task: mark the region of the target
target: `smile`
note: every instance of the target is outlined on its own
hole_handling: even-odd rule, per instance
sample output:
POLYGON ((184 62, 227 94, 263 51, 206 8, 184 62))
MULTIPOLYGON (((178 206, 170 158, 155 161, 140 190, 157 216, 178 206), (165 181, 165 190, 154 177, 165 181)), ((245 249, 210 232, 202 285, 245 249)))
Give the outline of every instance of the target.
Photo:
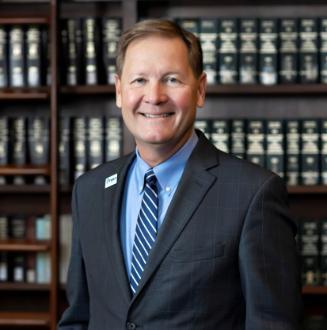
POLYGON ((174 114, 173 113, 169 113, 155 114, 142 113, 143 116, 147 118, 165 118, 170 116, 174 114))

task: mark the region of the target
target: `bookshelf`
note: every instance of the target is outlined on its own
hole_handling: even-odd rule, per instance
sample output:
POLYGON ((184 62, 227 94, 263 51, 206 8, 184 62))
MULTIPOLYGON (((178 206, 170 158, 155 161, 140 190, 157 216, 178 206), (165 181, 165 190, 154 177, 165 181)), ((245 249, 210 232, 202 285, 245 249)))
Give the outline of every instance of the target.
MULTIPOLYGON (((258 17, 263 18, 276 17, 280 18, 327 17, 327 6, 325 0, 316 0, 309 2, 302 0, 267 0, 259 2, 254 0, 178 0, 174 1, 164 0, 62 0, 24 0, 11 1, 0 1, 0 25, 12 26, 17 25, 25 26, 38 25, 48 29, 50 44, 49 52, 51 83, 36 87, 10 87, 0 88, 0 116, 23 116, 30 117, 47 115, 50 119, 49 161, 46 165, 0 166, 0 177, 24 176, 28 179, 38 175, 46 177, 46 184, 38 186, 34 184, 18 185, 8 184, 0 186, 0 215, 16 213, 19 205, 19 212, 29 215, 50 213, 52 238, 48 242, 30 241, 0 241, 0 251, 30 253, 47 251, 50 255, 52 275, 49 284, 29 283, 0 283, 0 295, 6 298, 0 304, 0 328, 30 326, 31 329, 55 329, 58 318, 66 304, 63 292, 63 286, 59 285, 59 216, 70 212, 70 199, 72 181, 59 186, 59 174, 60 170, 58 146, 60 142, 59 122, 62 117, 109 117, 120 118, 120 113, 115 104, 115 90, 113 85, 102 81, 93 85, 79 84, 70 87, 64 83, 61 58, 61 25, 64 20, 91 17, 121 17, 123 30, 131 26, 139 19, 154 17, 181 18, 193 18, 197 17, 214 18, 234 17, 241 18, 258 17)), ((327 118, 325 107, 327 95, 327 84, 316 83, 308 84, 291 84, 266 86, 257 84, 251 85, 232 84, 226 85, 216 84, 208 85, 206 107, 198 112, 199 119, 222 119, 245 118, 254 119, 327 118)), ((327 192, 327 186, 320 185, 308 186, 288 186, 291 210, 296 217, 326 218, 325 203, 327 192)), ((327 288, 323 286, 305 286, 303 290, 305 313, 320 313, 327 316, 327 288)), ((133 140, 126 128, 122 126, 122 154, 132 150, 134 146, 133 140)))

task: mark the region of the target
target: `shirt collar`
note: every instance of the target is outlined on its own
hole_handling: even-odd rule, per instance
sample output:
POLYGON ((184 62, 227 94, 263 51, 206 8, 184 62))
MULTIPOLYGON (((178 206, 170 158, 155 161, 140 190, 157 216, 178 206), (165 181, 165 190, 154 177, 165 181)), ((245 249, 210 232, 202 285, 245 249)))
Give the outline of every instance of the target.
MULTIPOLYGON (((170 158, 154 167, 153 170, 157 178, 157 182, 159 183, 158 189, 160 190, 165 189, 168 193, 173 190, 176 186, 183 172, 186 163, 194 148, 198 141, 198 138, 194 130, 193 133, 187 142, 174 154, 170 158)), ((144 176, 146 172, 150 167, 141 157, 137 149, 136 150, 136 161, 135 166, 136 180, 137 188, 140 195, 143 191, 144 185, 144 176)))

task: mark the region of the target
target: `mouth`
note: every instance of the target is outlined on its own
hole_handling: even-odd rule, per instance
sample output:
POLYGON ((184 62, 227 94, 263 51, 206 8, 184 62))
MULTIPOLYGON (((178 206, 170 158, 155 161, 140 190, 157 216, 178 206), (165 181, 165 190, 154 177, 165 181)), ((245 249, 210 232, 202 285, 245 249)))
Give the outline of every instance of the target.
POLYGON ((151 119, 153 119, 166 118, 171 116, 174 114, 171 112, 169 113, 162 113, 158 114, 146 113, 140 113, 143 117, 151 119))

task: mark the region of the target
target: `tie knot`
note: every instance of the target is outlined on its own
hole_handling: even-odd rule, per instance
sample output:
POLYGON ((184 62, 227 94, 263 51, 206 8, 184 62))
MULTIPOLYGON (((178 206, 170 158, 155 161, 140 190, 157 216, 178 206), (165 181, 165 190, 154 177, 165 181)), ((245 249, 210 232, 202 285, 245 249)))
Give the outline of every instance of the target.
POLYGON ((157 181, 157 179, 154 173, 152 168, 148 170, 145 174, 145 181, 151 186, 155 186, 157 181))

